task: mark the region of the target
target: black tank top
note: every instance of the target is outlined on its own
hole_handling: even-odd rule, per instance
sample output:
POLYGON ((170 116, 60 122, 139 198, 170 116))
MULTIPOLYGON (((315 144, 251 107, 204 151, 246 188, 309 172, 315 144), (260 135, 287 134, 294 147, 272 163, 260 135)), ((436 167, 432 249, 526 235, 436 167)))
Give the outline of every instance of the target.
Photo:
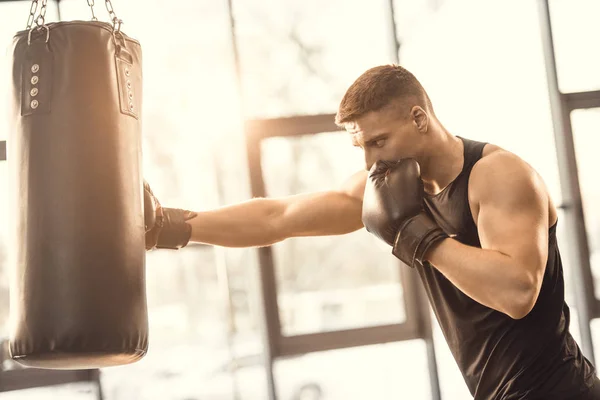
MULTIPOLYGON (((427 263, 417 269, 446 340, 471 393, 475 400, 544 400, 577 398, 592 386, 595 378, 595 369, 583 355, 569 332, 570 311, 564 300, 564 285, 562 264, 556 237, 556 223, 549 229, 548 259, 539 297, 532 311, 524 318, 517 320, 483 305, 464 294, 438 271, 427 263)), ((458 137, 464 142, 464 165, 462 171, 453 182, 436 195, 425 195, 426 208, 444 231, 455 239, 466 245, 481 247, 477 229, 468 203, 468 181, 473 166, 481 157, 485 143, 458 137)))

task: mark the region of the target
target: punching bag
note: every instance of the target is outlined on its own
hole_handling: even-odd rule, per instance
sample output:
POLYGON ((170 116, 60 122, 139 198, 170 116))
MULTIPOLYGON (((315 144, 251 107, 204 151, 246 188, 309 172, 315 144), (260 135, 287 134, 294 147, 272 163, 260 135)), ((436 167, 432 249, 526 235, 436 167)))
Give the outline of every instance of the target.
POLYGON ((7 157, 9 172, 9 215, 10 325, 9 348, 11 357, 20 364, 31 367, 54 369, 88 369, 133 363, 143 357, 147 350, 148 323, 145 284, 145 260, 141 142, 142 78, 140 44, 123 33, 109 0, 105 0, 113 23, 103 23, 96 20, 46 23, 44 19, 46 0, 41 1, 42 8, 36 19, 38 0, 33 0, 27 29, 16 34, 12 43, 11 129, 7 141, 7 157))

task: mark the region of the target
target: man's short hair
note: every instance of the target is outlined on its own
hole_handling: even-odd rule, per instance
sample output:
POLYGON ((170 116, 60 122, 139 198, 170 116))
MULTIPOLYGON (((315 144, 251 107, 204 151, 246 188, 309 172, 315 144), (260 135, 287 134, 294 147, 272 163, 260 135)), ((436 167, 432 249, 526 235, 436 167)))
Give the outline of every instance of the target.
POLYGON ((409 108, 407 113, 413 105, 419 105, 425 110, 433 113, 431 102, 424 88, 412 73, 398 65, 383 65, 369 69, 356 79, 354 83, 349 87, 341 101, 335 120, 336 125, 342 127, 344 123, 353 121, 369 112, 378 111, 398 100, 409 108))

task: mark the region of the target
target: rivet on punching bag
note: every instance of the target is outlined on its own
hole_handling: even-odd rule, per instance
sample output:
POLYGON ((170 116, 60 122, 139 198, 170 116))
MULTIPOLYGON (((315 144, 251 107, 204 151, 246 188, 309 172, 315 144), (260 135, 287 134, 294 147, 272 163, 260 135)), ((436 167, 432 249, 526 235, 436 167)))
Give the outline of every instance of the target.
POLYGON ((12 44, 12 79, 10 109, 11 130, 7 139, 7 158, 9 170, 10 226, 9 268, 10 272, 10 326, 9 349, 12 358, 25 366, 54 369, 85 369, 127 364, 137 361, 146 354, 148 345, 148 325, 145 280, 145 256, 141 161, 142 60, 140 44, 124 34, 111 6, 107 5, 113 23, 75 21, 45 24, 44 19, 46 0, 42 0, 41 14, 36 17, 37 4, 34 0, 27 29, 16 34, 12 44))

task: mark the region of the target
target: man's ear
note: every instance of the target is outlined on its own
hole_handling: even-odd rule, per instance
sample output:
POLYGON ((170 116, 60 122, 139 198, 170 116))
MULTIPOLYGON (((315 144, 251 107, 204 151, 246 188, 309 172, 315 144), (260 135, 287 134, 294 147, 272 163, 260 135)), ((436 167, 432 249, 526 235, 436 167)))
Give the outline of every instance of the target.
POLYGON ((429 117, 427 113, 419 106, 414 106, 411 110, 411 116, 416 128, 422 133, 426 133, 428 130, 429 117))

